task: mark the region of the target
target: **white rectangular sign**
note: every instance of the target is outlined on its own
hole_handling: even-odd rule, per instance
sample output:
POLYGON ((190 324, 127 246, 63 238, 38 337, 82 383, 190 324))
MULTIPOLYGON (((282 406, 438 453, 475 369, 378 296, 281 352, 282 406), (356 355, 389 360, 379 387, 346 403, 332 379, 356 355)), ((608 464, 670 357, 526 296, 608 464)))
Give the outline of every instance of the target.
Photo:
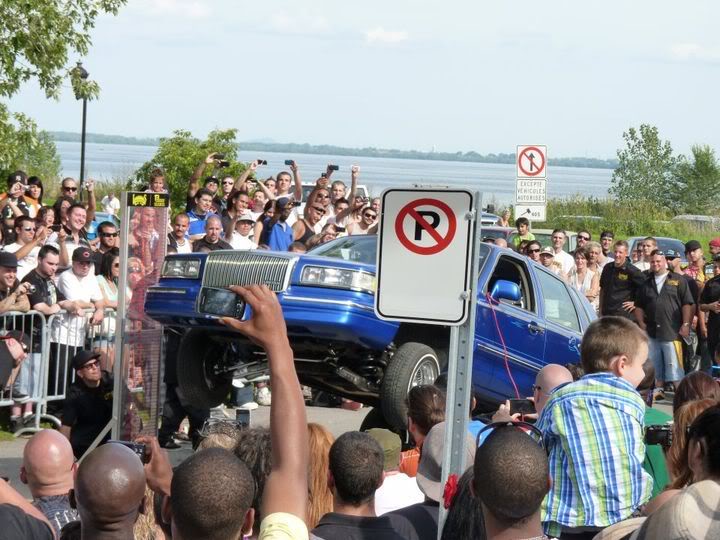
POLYGON ((536 179, 518 178, 516 184, 516 205, 529 204, 534 205, 546 203, 546 185, 547 181, 544 179, 536 179))
POLYGON ((523 204, 515 206, 515 214, 514 218, 524 217, 531 221, 536 221, 541 222, 546 220, 546 204, 535 204, 531 205, 523 204))
POLYGON ((475 193, 461 189, 387 189, 381 195, 381 213, 377 259, 377 288, 375 300, 375 311, 380 319, 448 325, 460 325, 467 319, 470 264, 470 257, 476 220, 471 219, 475 193))
POLYGON ((518 145, 516 155, 516 166, 517 172, 516 176, 519 178, 546 178, 547 162, 547 146, 543 145, 518 145))

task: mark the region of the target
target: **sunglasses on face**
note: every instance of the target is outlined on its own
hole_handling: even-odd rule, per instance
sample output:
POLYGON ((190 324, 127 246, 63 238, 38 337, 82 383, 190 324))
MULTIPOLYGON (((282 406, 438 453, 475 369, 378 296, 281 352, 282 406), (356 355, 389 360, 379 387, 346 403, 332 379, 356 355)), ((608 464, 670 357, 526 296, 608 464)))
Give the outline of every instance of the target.
POLYGON ((312 207, 315 211, 321 214, 323 214, 325 213, 325 209, 324 208, 312 207))
POLYGON ((538 249, 532 249, 528 250, 528 253, 538 253, 542 250, 538 249))
POLYGON ((76 187, 67 187, 65 185, 62 189, 66 191, 76 192, 78 188, 76 187))
POLYGON ((128 270, 130 274, 131 273, 140 273, 141 271, 142 270, 138 267, 133 267, 128 270))
POLYGON ((23 231, 27 232, 34 231, 32 232, 36 231, 36 228, 32 227, 23 227, 23 231))
POLYGON ((580 240, 589 241, 590 239, 590 237, 586 236, 580 236, 580 235, 577 237, 579 241, 580 240))
POLYGON ((119 233, 117 232, 113 232, 115 233, 102 233, 101 236, 104 237, 117 237, 119 233))
POLYGON ((84 364, 81 369, 86 370, 95 369, 99 369, 99 363, 95 360, 84 364))
POLYGON ((366 213, 362 215, 365 216, 363 217, 375 219, 377 216, 376 214, 366 213))

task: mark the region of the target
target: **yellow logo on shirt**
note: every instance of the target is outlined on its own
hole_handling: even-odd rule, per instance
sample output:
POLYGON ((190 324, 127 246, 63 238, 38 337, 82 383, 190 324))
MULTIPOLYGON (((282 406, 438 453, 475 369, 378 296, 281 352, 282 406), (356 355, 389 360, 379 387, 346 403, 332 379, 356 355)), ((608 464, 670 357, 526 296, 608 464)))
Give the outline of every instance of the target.
POLYGON ((669 280, 667 281, 668 285, 674 286, 678 286, 679 285, 679 281, 677 280, 669 280))
POLYGON ((629 277, 627 273, 618 273, 617 278, 623 281, 624 281, 628 280, 628 276, 629 277))

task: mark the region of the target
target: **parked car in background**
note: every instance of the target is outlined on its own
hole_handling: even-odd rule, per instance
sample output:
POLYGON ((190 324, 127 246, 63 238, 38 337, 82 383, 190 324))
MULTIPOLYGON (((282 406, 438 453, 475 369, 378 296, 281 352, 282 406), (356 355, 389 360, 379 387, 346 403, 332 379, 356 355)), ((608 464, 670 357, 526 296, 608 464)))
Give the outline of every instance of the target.
POLYGON ((491 239, 504 238, 509 244, 510 240, 509 239, 511 234, 517 230, 510 227, 490 226, 486 226, 481 224, 481 235, 483 239, 491 239))
MULTIPOLYGON (((177 363, 178 379, 182 393, 190 403, 208 408, 220 404, 229 393, 233 377, 253 378, 268 371, 265 353, 256 345, 218 323, 218 317, 204 312, 209 298, 225 298, 227 285, 264 283, 277 293, 284 315, 301 384, 379 408, 388 424, 402 430, 406 424, 405 395, 414 385, 429 384, 447 367, 449 327, 381 321, 374 312, 376 235, 342 237, 301 255, 284 252, 226 250, 199 254, 169 255, 164 262, 159 283, 147 290, 145 313, 183 337, 177 363)), ((472 385, 481 401, 496 403, 510 397, 531 395, 535 374, 544 364, 578 362, 581 336, 596 314, 586 299, 548 270, 513 252, 488 244, 481 244, 472 385)), ((212 307, 236 309, 236 298, 230 293, 229 303, 212 307)), ((242 319, 249 316, 241 305, 242 319)))
MULTIPOLYGON (((681 259, 683 264, 687 264, 687 259, 685 253, 685 247, 684 242, 676 238, 660 237, 654 236, 655 240, 657 241, 658 249, 665 251, 671 249, 681 254, 681 259)), ((631 237, 626 240, 629 246, 629 255, 638 248, 638 243, 646 238, 645 236, 634 236, 636 237, 631 237)))

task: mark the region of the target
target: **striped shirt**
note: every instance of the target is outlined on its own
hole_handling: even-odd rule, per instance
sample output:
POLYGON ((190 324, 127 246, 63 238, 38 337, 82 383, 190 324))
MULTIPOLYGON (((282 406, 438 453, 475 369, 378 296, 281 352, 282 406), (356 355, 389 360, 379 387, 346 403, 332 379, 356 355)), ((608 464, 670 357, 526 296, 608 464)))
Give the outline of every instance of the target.
POLYGON ((547 533, 558 537, 562 527, 605 527, 627 518, 651 497, 652 479, 643 469, 645 450, 643 435, 645 406, 640 396, 630 383, 607 371, 588 375, 556 390, 542 411, 536 426, 543 432, 549 456, 549 463, 552 486, 543 503, 543 521, 547 533))

